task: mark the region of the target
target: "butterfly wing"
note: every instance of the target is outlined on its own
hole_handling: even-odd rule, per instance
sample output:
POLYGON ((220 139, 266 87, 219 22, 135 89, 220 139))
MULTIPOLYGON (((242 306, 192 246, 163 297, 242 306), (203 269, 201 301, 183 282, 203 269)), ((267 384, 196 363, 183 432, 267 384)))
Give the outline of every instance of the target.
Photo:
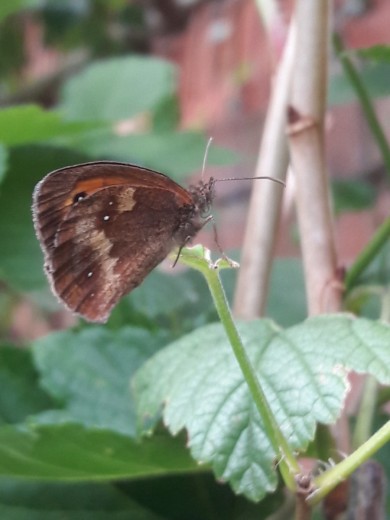
POLYGON ((45 267, 54 292, 72 311, 80 314, 90 321, 106 322, 112 308, 123 295, 139 285, 148 273, 162 261, 176 244, 174 236, 182 218, 192 208, 192 200, 189 193, 166 176, 146 169, 115 163, 92 163, 60 170, 46 176, 37 187, 34 196, 34 223, 45 254, 45 267))

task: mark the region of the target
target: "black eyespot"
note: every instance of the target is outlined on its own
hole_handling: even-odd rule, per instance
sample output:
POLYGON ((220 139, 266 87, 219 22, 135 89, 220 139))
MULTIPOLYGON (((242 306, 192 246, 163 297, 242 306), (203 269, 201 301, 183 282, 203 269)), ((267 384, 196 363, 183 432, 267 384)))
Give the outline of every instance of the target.
POLYGON ((74 204, 82 200, 87 197, 87 193, 85 192, 78 192, 73 198, 73 202, 74 204))

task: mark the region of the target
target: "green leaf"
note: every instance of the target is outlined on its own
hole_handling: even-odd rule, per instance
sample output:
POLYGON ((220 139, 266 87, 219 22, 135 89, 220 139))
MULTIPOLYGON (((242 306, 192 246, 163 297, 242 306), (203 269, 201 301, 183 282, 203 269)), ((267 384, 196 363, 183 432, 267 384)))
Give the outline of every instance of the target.
MULTIPOLYGON (((367 63, 360 71, 360 75, 363 82, 369 93, 372 98, 378 98, 388 96, 390 90, 388 80, 390 73, 390 65, 387 63, 367 63)), ((357 99, 355 91, 345 77, 343 73, 333 75, 330 79, 328 98, 328 102, 330 106, 334 106, 356 102, 357 99)))
POLYGON ((6 173, 8 162, 8 152, 6 147, 1 143, 0 144, 0 185, 6 173))
POLYGON ((381 62, 390 63, 390 45, 376 45, 368 48, 357 49, 355 52, 360 56, 367 59, 374 61, 381 62))
MULTIPOLYGON (((193 270, 189 270, 179 273, 174 269, 167 273, 156 268, 145 280, 141 285, 124 298, 119 306, 123 311, 125 324, 130 322, 140 314, 160 327, 171 330, 177 337, 197 327, 218 319, 209 289, 202 276, 193 270)), ((288 326, 301 322, 307 316, 302 265, 298 259, 276 259, 272 268, 269 297, 267 304, 266 315, 281 325, 288 326)), ((221 278, 229 302, 233 301, 234 290, 236 282, 237 270, 233 269, 229 269, 221 271, 221 278)), ((166 265, 172 265, 172 260, 168 259, 166 265)))
POLYGON ((0 479, 0 517, 6 520, 154 520, 161 519, 184 520, 265 520, 283 504, 283 496, 282 492, 271 495, 259 504, 254 504, 241 497, 234 495, 229 487, 215 481, 212 475, 208 473, 194 473, 134 480, 112 484, 94 483, 55 483, 21 481, 17 479, 0 479))
POLYGON ((128 437, 110 431, 86 429, 79 425, 63 425, 37 426, 20 430, 11 426, 0 428, 0 476, 77 482, 88 481, 101 481, 113 479, 137 479, 145 477, 160 476, 183 472, 200 472, 199 467, 191 459, 187 451, 178 440, 165 436, 161 436, 138 443, 128 437))
POLYGON ((0 5, 0 21, 1 21, 11 14, 26 8, 32 8, 38 6, 41 0, 1 0, 0 5))
POLYGON ((48 423, 57 422, 77 422, 89 426, 105 428, 129 435, 135 436, 135 412, 129 384, 132 375, 137 368, 161 346, 165 338, 158 334, 152 334, 145 330, 127 327, 116 331, 111 331, 101 327, 92 327, 77 331, 70 331, 51 334, 33 343, 33 351, 35 362, 42 378, 41 384, 53 398, 62 403, 62 410, 47 412, 35 417, 35 421, 48 423))
POLYGON ((58 484, 28 483, 16 481, 3 481, 0 481, 0 516, 5 520, 116 520, 163 520, 161 516, 155 514, 146 506, 142 506, 128 496, 115 485, 103 484, 58 484))
MULTIPOLYGON (((180 339, 150 359, 136 374, 134 381, 137 398, 137 408, 140 427, 149 429, 159 417, 161 407, 164 403, 164 421, 173 435, 185 427, 188 432, 190 449, 195 460, 211 463, 217 478, 229 481, 235 491, 253 500, 260 500, 266 493, 275 489, 277 482, 273 462, 276 455, 269 440, 265 435, 258 412, 253 403, 221 325, 213 324, 198 330, 180 339)), ((341 315, 311 318, 301 324, 282 331, 266 320, 240 324, 239 330, 248 354, 257 372, 271 408, 284 434, 294 449, 303 450, 313 438, 317 421, 328 425, 336 420, 348 390, 347 371, 368 372, 376 376, 381 383, 390 383, 390 328, 380 323, 341 315)))
POLYGON ((307 316, 306 301, 304 286, 303 270, 301 261, 295 258, 278 258, 273 263, 271 274, 269 294, 266 310, 266 316, 271 318, 280 325, 287 327, 300 322, 304 320, 307 316))
MULTIPOLYGON (((97 132, 87 133, 75 139, 68 140, 68 145, 97 158, 113 159, 142 165, 165 173, 172 176, 176 179, 180 179, 192 172, 201 170, 207 142, 202 134, 194 132, 174 132, 156 133, 120 136, 105 130, 97 132)), ((209 151, 208 158, 208 165, 222 165, 231 164, 237 161, 237 155, 231 151, 220 147, 212 146, 209 151)))
POLYGON ((375 200, 376 194, 373 185, 361 180, 340 180, 342 179, 332 181, 332 187, 335 211, 338 213, 342 211, 360 211, 368 208, 372 206, 375 200))
POLYGON ((27 416, 38 413, 52 405, 51 401, 47 395, 38 386, 38 375, 33 365, 30 351, 24 349, 7 346, 0 346, 0 424, 23 422, 27 416))
POLYGON ((0 142, 8 146, 33 143, 41 141, 48 141, 60 137, 64 137, 76 135, 96 127, 96 124, 81 122, 63 122, 59 113, 46 111, 35 105, 21 105, 0 110, 0 142))
POLYGON ((128 119, 144 111, 153 110, 159 103, 173 92, 175 83, 174 67, 167 62, 156 58, 137 57, 133 56, 107 60, 94 63, 67 82, 62 91, 62 101, 59 107, 67 117, 74 120, 105 121, 112 121, 128 119))
POLYGON ((131 293, 128 298, 136 310, 151 319, 156 320, 161 316, 172 317, 178 316, 183 308, 189 313, 191 306, 199 302, 199 295, 197 291, 196 285, 189 280, 185 273, 176 273, 168 274, 156 269, 147 278, 144 283, 131 293))
POLYGON ((36 183, 47 173, 60 167, 83 162, 87 159, 85 155, 62 149, 45 147, 31 146, 10 149, 9 166, 7 174, 1 185, 0 196, 0 277, 15 288, 25 290, 33 290, 47 285, 43 272, 43 257, 33 228, 31 207, 33 190, 36 183))

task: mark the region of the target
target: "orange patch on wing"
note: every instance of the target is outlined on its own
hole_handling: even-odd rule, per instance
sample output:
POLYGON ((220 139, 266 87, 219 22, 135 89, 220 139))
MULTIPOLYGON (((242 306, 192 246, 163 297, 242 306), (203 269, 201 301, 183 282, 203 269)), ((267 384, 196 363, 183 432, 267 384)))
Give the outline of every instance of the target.
POLYGON ((102 188, 117 185, 124 185, 129 184, 129 178, 120 176, 115 177, 111 176, 107 177, 103 176, 91 178, 77 182, 66 201, 66 205, 72 204, 75 196, 80 193, 85 193, 89 196, 102 188))

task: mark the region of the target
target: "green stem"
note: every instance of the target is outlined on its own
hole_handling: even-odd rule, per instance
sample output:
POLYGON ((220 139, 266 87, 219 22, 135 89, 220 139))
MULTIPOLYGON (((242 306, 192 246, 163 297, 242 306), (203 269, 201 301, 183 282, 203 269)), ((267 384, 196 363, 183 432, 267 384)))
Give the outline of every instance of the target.
POLYGON ((356 448, 361 445, 370 437, 377 403, 377 394, 378 384, 375 378, 371 375, 367 375, 357 416, 352 443, 353 448, 356 448))
POLYGON ((280 429, 270 408, 260 384, 255 371, 247 355, 241 339, 232 317, 224 291, 217 270, 208 268, 201 271, 205 276, 222 324, 230 341, 235 356, 244 376, 263 422, 265 430, 276 452, 280 457, 280 461, 279 468, 286 484, 291 490, 295 490, 294 474, 300 472, 300 468, 294 455, 280 429))
POLYGON ((362 273, 373 260, 382 247, 388 242, 390 235, 390 216, 381 225, 377 230, 369 243, 358 256, 346 274, 345 281, 346 292, 348 292, 354 285, 356 281, 362 273))
POLYGON ((374 138, 381 153, 386 170, 390 177, 390 149, 384 132, 377 117, 369 95, 365 86, 362 81, 360 76, 347 53, 344 52, 344 46, 342 40, 338 34, 334 34, 333 39, 334 46, 337 52, 345 74, 349 80, 351 85, 354 89, 362 108, 374 138))
POLYGON ((308 499, 309 504, 313 506, 320 502, 323 498, 343 480, 352 474, 363 462, 367 460, 384 445, 390 440, 390 420, 363 444, 345 459, 321 475, 314 479, 314 483, 317 489, 308 499))

